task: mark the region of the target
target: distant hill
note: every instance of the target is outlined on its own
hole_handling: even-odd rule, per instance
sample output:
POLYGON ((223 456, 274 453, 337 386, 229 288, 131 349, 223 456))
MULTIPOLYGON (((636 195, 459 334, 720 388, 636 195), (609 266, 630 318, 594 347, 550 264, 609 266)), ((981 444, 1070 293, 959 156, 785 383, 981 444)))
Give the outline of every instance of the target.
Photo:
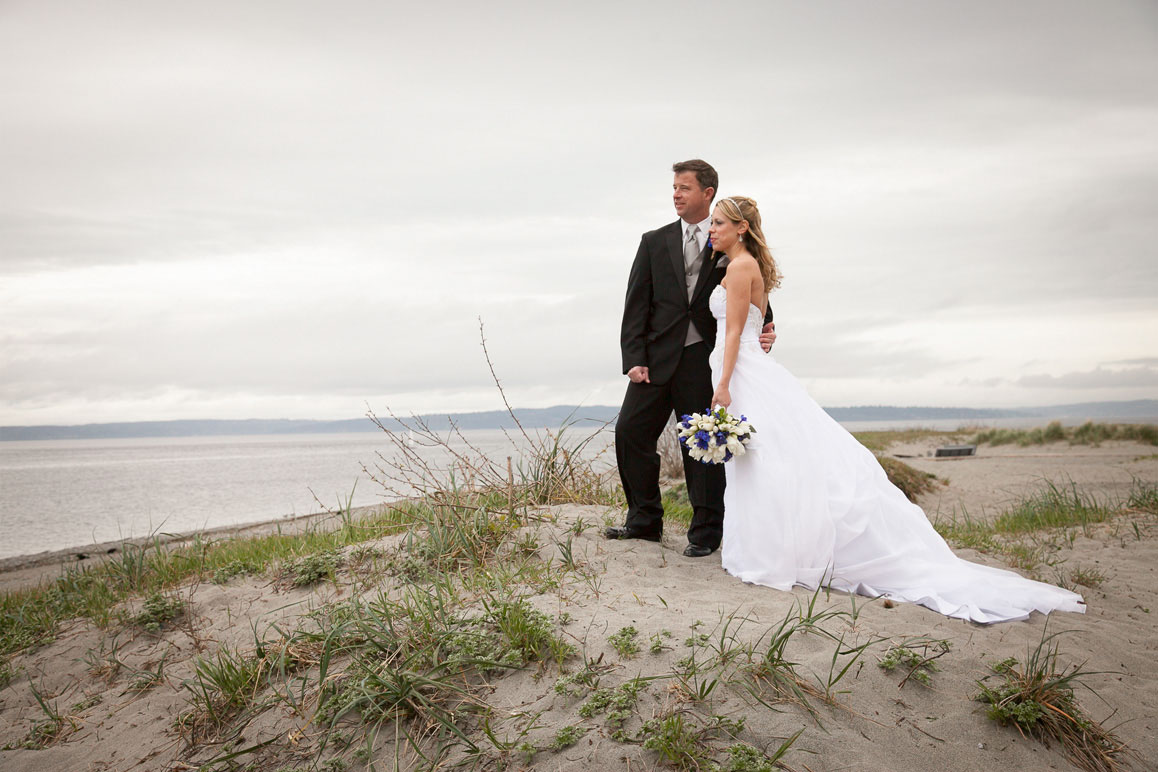
MULTIPOLYGON (((342 420, 251 419, 241 420, 189 420, 107 423, 60 426, 0 426, 0 441, 168 437, 373 432, 379 429, 367 418, 342 420)), ((1158 417, 1158 400, 1136 400, 1117 402, 1097 402, 1014 409, 993 409, 875 406, 835 407, 824 409, 837 420, 844 422, 954 419, 1041 418, 1137 419, 1158 417)), ((587 426, 612 421, 618 413, 618 406, 562 406, 515 410, 519 422, 526 428, 559 427, 568 421, 587 426)), ((430 415, 418 417, 432 429, 445 430, 453 424, 463 429, 514 428, 515 423, 506 411, 487 411, 449 415, 430 415)), ((404 428, 399 422, 383 418, 383 425, 393 429, 404 428)))

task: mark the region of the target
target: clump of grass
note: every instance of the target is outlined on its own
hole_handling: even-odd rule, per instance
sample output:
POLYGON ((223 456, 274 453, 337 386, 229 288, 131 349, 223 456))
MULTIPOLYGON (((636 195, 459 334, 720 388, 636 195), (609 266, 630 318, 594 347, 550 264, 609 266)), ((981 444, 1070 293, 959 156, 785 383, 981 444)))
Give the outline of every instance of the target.
POLYGON ((31 692, 45 718, 33 722, 27 735, 21 740, 4 745, 0 750, 28 749, 35 750, 45 748, 64 736, 69 729, 75 730, 78 725, 74 717, 67 715, 58 708, 56 701, 46 694, 34 684, 30 684, 31 692))
POLYGON ((309 554, 331 550, 394 533, 411 523, 416 506, 404 502, 332 531, 311 530, 296 534, 275 533, 257 537, 237 538, 214 542, 197 539, 186 545, 167 545, 157 538, 145 545, 125 543, 117 556, 101 564, 69 569, 51 583, 0 594, 0 656, 52 642, 59 625, 73 618, 86 618, 102 629, 113 621, 116 606, 135 594, 165 591, 192 577, 214 576, 219 569, 238 564, 250 566, 256 574, 277 561, 286 561, 309 554))
POLYGON ((1085 530, 1091 525, 1104 522, 1116 513, 1113 508, 1097 500, 1093 495, 1083 492, 1071 481, 1069 485, 1060 485, 1048 480, 1037 490, 1029 493, 992 521, 977 520, 967 516, 934 522, 934 527, 944 538, 957 546, 1002 554, 1019 567, 1031 569, 1047 558, 1047 552, 1055 546, 1050 543, 1027 541, 1023 538, 1042 531, 1078 528, 1085 530))
POLYGON ((1052 481, 1046 480, 1043 486, 1020 501, 996 519, 993 524, 994 530, 1001 533, 1026 533, 1046 528, 1083 527, 1106 520, 1113 512, 1109 507, 1097 501, 1093 495, 1080 491, 1075 482, 1060 486, 1052 481))
POLYGON ((924 637, 905 640, 888 648, 877 664, 891 674, 898 666, 908 668, 908 673, 898 686, 902 687, 911 678, 925 686, 931 686, 933 673, 938 669, 935 660, 947 654, 952 647, 948 640, 936 640, 924 637))
POLYGON ((523 599, 511 601, 490 601, 485 604, 487 618, 503 637, 503 646, 507 651, 517 653, 520 664, 549 659, 561 664, 572 652, 573 648, 554 633, 554 624, 548 615, 536 609, 523 599))
POLYGON ((1147 424, 1112 424, 1087 422, 1078 427, 1064 428, 1059 421, 1054 421, 1043 427, 1028 429, 990 429, 979 432, 973 436, 973 443, 999 445, 1016 443, 1021 446, 1037 445, 1065 441, 1072 445, 1098 445, 1103 442, 1113 440, 1138 442, 1158 446, 1158 426, 1147 424))
POLYGON ((1158 485, 1150 482, 1145 482, 1135 479, 1131 487, 1130 493, 1123 505, 1126 509, 1154 514, 1158 514, 1158 485))
POLYGON ((947 442, 955 440, 961 436, 962 432, 926 429, 912 429, 910 430, 882 431, 869 431, 857 432, 852 435, 863 445, 875 454, 880 454, 886 451, 891 445, 899 443, 908 443, 928 439, 936 439, 947 442))
POLYGON ((185 614, 187 607, 186 601, 176 595, 153 592, 144 600, 141 610, 132 617, 132 622, 149 632, 160 632, 166 624, 172 622, 185 614))
POLYGON ((156 664, 151 667, 147 665, 142 669, 137 672, 127 687, 127 691, 132 692, 143 692, 148 690, 161 683, 164 679, 164 671, 167 654, 161 657, 156 664))
POLYGON ((1088 717, 1077 703, 1073 689, 1090 673, 1076 666, 1071 669, 1058 668, 1058 644, 1054 641, 1060 633, 1049 634, 1043 629, 1042 639, 1022 663, 1013 658, 1002 661, 992 668, 1002 681, 993 687, 985 683, 989 676, 977 682, 981 690, 975 699, 988 705, 987 716, 1003 726, 1014 725, 1022 736, 1032 736, 1047 744, 1054 740, 1060 743, 1068 759, 1078 767, 1089 772, 1117 772, 1125 769, 1123 759, 1129 752, 1124 743, 1098 722, 1088 717))
POLYGON ((9 660, 0 661, 0 689, 7 688, 14 679, 18 671, 12 665, 9 660))
POLYGON ((888 479, 908 497, 910 501, 916 502, 918 497, 922 494, 933 490, 937 479, 936 475, 916 469, 895 458, 888 456, 878 455, 877 460, 885 471, 888 479))
POLYGON ((618 632, 608 637, 608 640, 616 651, 621 657, 628 658, 632 657, 639 652, 640 648, 638 641, 638 631, 632 626, 622 627, 618 632))
POLYGON ((689 526, 694 513, 694 509, 691 504, 686 489, 686 483, 680 482, 675 485, 664 490, 662 494, 662 504, 664 512, 664 519, 668 522, 679 523, 685 526, 689 526))
POLYGON ((193 676, 182 683, 182 688, 190 693, 190 709, 177 718, 179 727, 190 730, 195 739, 212 736, 256 699, 263 664, 259 658, 243 654, 229 646, 221 646, 212 658, 199 657, 196 661, 193 676))
POLYGON ((493 367, 480 321, 480 343, 492 377, 516 430, 509 436, 512 454, 495 461, 477 449, 455 424, 444 437, 420 416, 404 419, 389 413, 389 426, 371 412, 368 417, 383 431, 393 450, 388 456, 379 453, 379 462, 363 471, 393 499, 417 495, 435 503, 478 503, 480 495, 488 507, 505 509, 510 517, 525 516, 529 506, 566 503, 595 504, 616 506, 624 502, 621 490, 614 482, 614 473, 600 470, 598 461, 608 449, 594 450, 606 424, 584 437, 575 437, 575 423, 569 418, 558 430, 528 433, 510 405, 493 367), (431 463, 432 449, 443 458, 442 463, 431 463))
POLYGON ((834 696, 834 688, 863 653, 869 644, 856 647, 845 646, 844 634, 836 635, 823 627, 824 623, 831 621, 855 622, 855 610, 850 612, 832 608, 818 610, 816 606, 822 588, 818 587, 806 605, 798 598, 779 623, 766 631, 750 650, 752 658, 745 669, 757 684, 769 685, 778 697, 798 704, 816 715, 809 703, 810 696, 832 703, 834 696), (797 663, 789 658, 788 647, 796 635, 815 633, 835 643, 827 679, 816 677, 817 685, 805 680, 797 671, 797 663), (850 656, 843 666, 837 670, 841 657, 850 656))
POLYGON ((1075 584, 1091 588, 1097 588, 1105 581, 1107 577, 1105 573, 1098 569, 1078 566, 1070 571, 1070 580, 1075 584))

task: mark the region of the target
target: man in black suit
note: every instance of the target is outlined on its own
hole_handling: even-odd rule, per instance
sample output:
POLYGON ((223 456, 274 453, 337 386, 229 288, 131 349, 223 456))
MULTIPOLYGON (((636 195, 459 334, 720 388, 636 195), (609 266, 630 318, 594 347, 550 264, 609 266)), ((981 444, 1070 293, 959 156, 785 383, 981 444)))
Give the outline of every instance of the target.
MULTIPOLYGON (((716 323, 708 307, 708 298, 725 274, 726 255, 717 259, 708 244, 709 215, 719 181, 715 169, 699 159, 674 164, 673 202, 680 220, 643 235, 629 278, 621 331, 622 365, 630 380, 615 430, 617 464, 629 507, 624 526, 607 528, 604 535, 612 539, 635 538, 659 542, 663 528, 657 442, 674 409, 676 415, 707 411, 713 392, 708 358, 716 338, 716 323)), ((706 556, 718 548, 722 537, 725 467, 692 461, 684 451, 683 460, 688 496, 694 510, 684 554, 690 557, 706 556)), ((770 308, 761 341, 767 352, 775 338, 770 308)))

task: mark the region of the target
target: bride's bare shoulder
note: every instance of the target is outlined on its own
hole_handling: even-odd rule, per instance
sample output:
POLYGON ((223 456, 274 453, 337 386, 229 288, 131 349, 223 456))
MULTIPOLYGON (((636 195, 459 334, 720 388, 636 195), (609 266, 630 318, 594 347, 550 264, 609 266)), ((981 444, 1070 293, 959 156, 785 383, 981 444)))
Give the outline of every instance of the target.
POLYGON ((745 274, 753 272, 759 273, 759 266, 755 258, 748 254, 744 254, 729 260, 726 270, 726 276, 745 274))

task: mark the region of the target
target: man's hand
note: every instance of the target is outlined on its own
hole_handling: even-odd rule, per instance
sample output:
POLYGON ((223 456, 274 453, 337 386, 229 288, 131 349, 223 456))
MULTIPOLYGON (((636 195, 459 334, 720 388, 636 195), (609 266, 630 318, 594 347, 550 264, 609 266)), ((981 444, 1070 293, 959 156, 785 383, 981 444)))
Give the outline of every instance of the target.
POLYGON ((768 353, 775 342, 777 338, 774 321, 765 325, 759 337, 761 347, 765 353, 768 353))
POLYGON ((632 383, 650 383, 649 374, 649 370, 647 366, 634 366, 628 371, 627 375, 632 383))

